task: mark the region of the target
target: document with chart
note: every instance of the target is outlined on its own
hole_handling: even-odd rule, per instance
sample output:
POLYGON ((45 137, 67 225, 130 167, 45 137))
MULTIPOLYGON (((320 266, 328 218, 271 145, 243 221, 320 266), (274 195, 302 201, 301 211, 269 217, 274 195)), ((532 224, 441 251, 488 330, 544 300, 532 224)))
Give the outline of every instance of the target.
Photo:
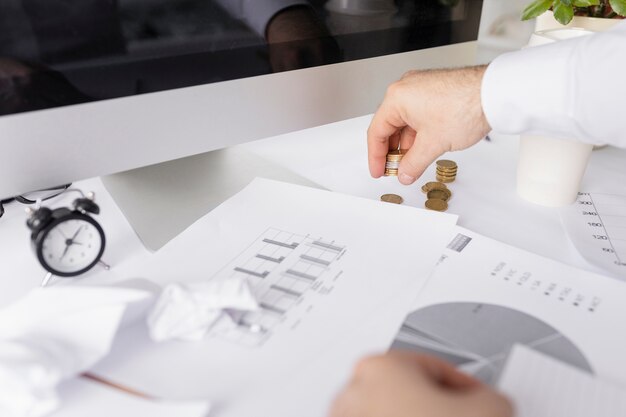
POLYGON ((512 347, 516 344, 523 345, 606 381, 626 387, 626 332, 623 327, 626 314, 626 284, 617 280, 574 268, 501 243, 459 227, 456 236, 448 246, 438 265, 403 324, 391 348, 407 349, 439 356, 491 384, 495 383, 512 347))
POLYGON ((498 388, 513 401, 517 417, 535 417, 539 416, 562 417, 613 417, 626 415, 626 387, 607 382, 590 374, 523 345, 514 345, 498 382, 498 388))
POLYGON ((619 279, 626 281, 626 195, 600 192, 580 192, 577 201, 570 206, 563 208, 560 212, 562 221, 572 242, 579 252, 588 262, 603 269, 619 279))
MULTIPOLYGON (((148 264, 138 265, 133 272, 162 286, 174 282, 195 282, 236 277, 247 281, 258 302, 259 309, 237 315, 236 326, 213 328, 203 340, 191 342, 174 341, 155 343, 149 339, 144 321, 120 332, 110 355, 92 371, 100 377, 160 398, 188 400, 206 399, 216 404, 212 416, 229 416, 233 405, 246 404, 246 397, 263 391, 267 402, 254 410, 254 415, 280 417, 275 407, 289 400, 277 387, 288 383, 341 342, 345 359, 307 394, 324 410, 358 358, 367 353, 386 350, 397 329, 450 239, 456 220, 455 216, 267 180, 257 179, 241 192, 201 219, 155 254, 148 264), (365 327, 369 329, 367 339, 344 344, 350 334, 365 327), (385 325, 374 326, 384 316, 385 325)), ((317 410, 300 410, 299 417, 316 415, 317 410)))

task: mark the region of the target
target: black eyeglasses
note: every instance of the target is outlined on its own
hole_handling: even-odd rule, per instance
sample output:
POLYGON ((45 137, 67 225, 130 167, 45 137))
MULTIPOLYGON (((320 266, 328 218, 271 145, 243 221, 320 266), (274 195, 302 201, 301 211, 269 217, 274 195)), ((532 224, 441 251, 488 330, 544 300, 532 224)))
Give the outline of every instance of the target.
POLYGON ((0 217, 2 217, 5 211, 4 209, 4 205, 14 201, 23 204, 29 205, 37 203, 39 201, 45 201, 53 198, 58 196, 67 190, 71 185, 71 183, 43 190, 35 191, 16 196, 8 199, 0 200, 0 217))

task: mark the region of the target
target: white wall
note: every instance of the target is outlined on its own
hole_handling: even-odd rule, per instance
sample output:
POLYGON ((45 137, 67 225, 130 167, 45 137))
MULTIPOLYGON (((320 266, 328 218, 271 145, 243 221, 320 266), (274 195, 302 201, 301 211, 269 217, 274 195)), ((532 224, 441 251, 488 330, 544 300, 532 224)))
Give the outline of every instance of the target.
POLYGON ((501 53, 519 49, 526 44, 534 28, 534 20, 522 22, 520 18, 522 11, 531 0, 483 0, 483 10, 482 14, 478 40, 478 63, 487 63, 501 53))

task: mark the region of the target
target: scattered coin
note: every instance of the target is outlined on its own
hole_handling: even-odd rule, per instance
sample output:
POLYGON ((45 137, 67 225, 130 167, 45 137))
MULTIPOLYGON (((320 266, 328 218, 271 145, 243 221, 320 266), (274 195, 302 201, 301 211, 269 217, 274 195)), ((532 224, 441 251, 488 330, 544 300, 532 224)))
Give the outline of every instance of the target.
POLYGON ((446 184, 455 181, 458 170, 456 162, 449 160, 438 160, 436 163, 436 181, 428 182, 421 187, 422 191, 427 194, 427 200, 425 203, 426 208, 438 211, 446 211, 448 207, 448 202, 452 195, 446 184))
POLYGON ((381 201, 391 203, 398 204, 402 204, 404 200, 401 196, 394 194, 385 194, 380 197, 381 201))
POLYGON ((452 194, 450 190, 446 189, 433 189, 427 193, 427 198, 430 199, 437 199, 442 200, 446 202, 449 200, 452 194))
POLYGON ((447 201, 436 199, 428 199, 425 203, 425 207, 428 209, 438 211, 443 211, 447 210, 448 206, 446 202, 447 201))
POLYGON ((447 187, 444 183, 438 182, 428 182, 422 186, 422 190, 425 194, 432 190, 439 189, 447 189, 447 187))

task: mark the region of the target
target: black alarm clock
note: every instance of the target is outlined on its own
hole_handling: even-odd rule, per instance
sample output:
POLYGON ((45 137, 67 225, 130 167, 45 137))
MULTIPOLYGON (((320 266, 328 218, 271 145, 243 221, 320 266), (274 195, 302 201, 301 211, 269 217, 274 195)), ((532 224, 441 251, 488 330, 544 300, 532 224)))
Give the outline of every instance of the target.
POLYGON ((92 216, 99 214, 100 210, 94 199, 93 193, 89 193, 86 197, 76 199, 73 203, 71 208, 65 207, 54 209, 43 207, 31 210, 27 225, 32 232, 31 237, 32 247, 38 260, 47 273, 41 286, 46 285, 52 276, 65 277, 73 277, 83 274, 99 263, 108 270, 108 266, 101 261, 106 242, 104 231, 101 226, 92 216))

